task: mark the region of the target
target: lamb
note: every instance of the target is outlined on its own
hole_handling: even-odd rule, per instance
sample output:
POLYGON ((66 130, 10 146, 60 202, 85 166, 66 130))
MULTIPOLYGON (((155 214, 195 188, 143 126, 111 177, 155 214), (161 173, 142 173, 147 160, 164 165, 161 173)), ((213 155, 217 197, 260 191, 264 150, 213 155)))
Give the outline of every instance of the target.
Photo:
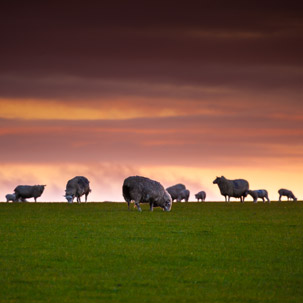
POLYGON ((87 197, 88 195, 91 191, 89 184, 89 180, 85 177, 81 176, 76 176, 68 181, 67 183, 64 197, 67 199, 68 203, 73 203, 74 198, 76 197, 77 199, 77 203, 81 203, 81 199, 80 197, 85 194, 85 204, 87 201, 87 197))
POLYGON ((122 188, 123 196, 125 200, 128 204, 128 208, 129 210, 131 200, 132 202, 133 200, 139 212, 143 211, 140 206, 140 202, 143 203, 150 203, 150 211, 153 211, 153 207, 157 207, 158 206, 162 208, 166 211, 170 211, 172 206, 172 199, 170 195, 159 182, 145 177, 139 176, 130 176, 124 180, 122 188))
POLYGON ((179 183, 179 184, 174 185, 167 188, 166 189, 166 190, 171 196, 173 202, 175 200, 178 201, 178 197, 181 191, 185 190, 186 189, 185 185, 179 183))
POLYGON ((281 201, 282 196, 286 196, 288 200, 290 199, 294 199, 292 200, 297 201, 297 199, 292 192, 292 191, 285 189, 281 189, 278 191, 279 195, 279 201, 281 201))
POLYGON ((8 194, 5 196, 7 201, 5 202, 13 201, 11 202, 16 202, 16 195, 14 194, 8 194))
POLYGON ((185 200, 185 202, 188 202, 190 194, 190 191, 187 189, 182 190, 181 192, 179 192, 178 196, 177 201, 180 202, 183 200, 185 200))
POLYGON ((225 201, 230 202, 230 197, 240 198, 241 202, 243 203, 249 189, 249 184, 246 180, 242 179, 238 179, 232 180, 227 179, 223 176, 219 177, 217 177, 213 182, 213 184, 218 184, 221 194, 225 197, 225 201))
POLYGON ((37 202, 37 198, 41 196, 44 190, 46 185, 36 185, 32 186, 26 185, 19 185, 14 189, 15 195, 15 201, 19 201, 21 198, 21 201, 26 201, 23 199, 30 198, 34 198, 35 202, 37 202))
POLYGON ((201 191, 196 194, 195 195, 196 198, 199 203, 200 198, 202 202, 205 202, 206 196, 206 195, 205 191, 201 191))
POLYGON ((250 194, 253 199, 253 202, 256 203, 257 203, 258 198, 262 198, 264 204, 265 202, 265 198, 266 198, 268 203, 270 203, 270 201, 268 197, 268 193, 266 189, 265 191, 264 189, 262 190, 248 190, 247 193, 250 194))
POLYGON ((22 198, 22 197, 17 200, 16 199, 16 195, 14 194, 8 194, 5 196, 7 200, 6 202, 12 201, 13 202, 29 202, 24 198, 22 198))

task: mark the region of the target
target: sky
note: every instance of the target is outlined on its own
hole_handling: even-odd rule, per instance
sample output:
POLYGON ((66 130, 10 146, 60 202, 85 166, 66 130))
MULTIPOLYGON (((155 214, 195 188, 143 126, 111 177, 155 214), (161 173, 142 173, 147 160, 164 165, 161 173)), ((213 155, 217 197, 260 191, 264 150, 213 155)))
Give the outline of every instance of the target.
POLYGON ((201 190, 206 191, 208 201, 224 201, 217 186, 212 183, 216 176, 224 176, 230 179, 245 178, 253 189, 267 189, 272 200, 278 199, 278 190, 283 187, 292 190, 299 200, 303 199, 303 42, 303 5, 292 1, 203 1, 198 5, 190 0, 179 4, 174 1, 88 1, 76 3, 71 1, 7 1, 0 4, 0 202, 20 184, 47 184, 46 189, 39 201, 63 201, 67 181, 78 174, 89 178, 92 191, 88 201, 123 201, 122 190, 123 179, 132 175, 141 175, 158 181, 165 187, 183 182, 191 192, 190 200, 195 201, 194 194, 201 190))

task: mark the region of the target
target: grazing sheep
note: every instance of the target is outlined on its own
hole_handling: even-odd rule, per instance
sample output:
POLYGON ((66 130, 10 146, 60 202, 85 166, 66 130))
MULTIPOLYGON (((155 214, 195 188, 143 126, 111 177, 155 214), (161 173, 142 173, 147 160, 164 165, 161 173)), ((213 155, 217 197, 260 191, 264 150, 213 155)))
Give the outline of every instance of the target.
POLYGON ((264 189, 262 190, 248 190, 247 193, 250 194, 253 199, 253 202, 256 203, 257 203, 258 198, 260 198, 264 201, 262 202, 265 203, 265 198, 266 198, 268 203, 270 203, 270 201, 268 197, 268 193, 266 189, 265 191, 264 189))
POLYGON ((181 184, 178 184, 171 186, 167 188, 166 189, 166 190, 171 196, 173 202, 175 200, 178 201, 178 197, 181 191, 185 190, 186 189, 185 185, 181 184))
POLYGON ((246 180, 242 179, 231 180, 227 179, 223 176, 219 177, 217 177, 213 182, 213 184, 218 184, 221 194, 225 197, 225 201, 229 202, 230 201, 230 197, 240 198, 241 202, 243 203, 249 189, 249 184, 246 180))
POLYGON ((81 176, 77 176, 67 182, 65 193, 64 197, 67 199, 68 203, 73 203, 74 198, 76 197, 78 203, 81 203, 81 199, 80 197, 85 194, 85 204, 87 201, 87 197, 91 190, 89 186, 89 180, 85 177, 81 176))
POLYGON ((188 202, 190 194, 190 191, 187 189, 185 189, 180 192, 179 193, 177 200, 178 202, 182 202, 180 201, 185 200, 185 202, 188 202))
POLYGON ((6 197, 6 202, 13 201, 11 202, 16 202, 16 195, 14 194, 8 194, 4 197, 6 197))
POLYGON ((157 207, 158 206, 162 208, 166 211, 170 211, 172 206, 172 199, 170 195, 163 187, 159 182, 150 179, 145 177, 139 176, 130 176, 124 180, 123 186, 122 188, 123 196, 125 200, 128 204, 128 210, 131 202, 133 200, 139 212, 143 211, 140 206, 140 202, 143 203, 150 203, 150 211, 153 211, 153 207, 157 207))
POLYGON ((279 195, 279 201, 281 201, 282 196, 286 196, 288 200, 290 199, 294 199, 292 200, 297 201, 297 199, 292 192, 292 191, 285 189, 281 189, 278 191, 279 195))
POLYGON ((196 198, 199 203, 200 198, 202 202, 205 202, 206 196, 206 195, 205 191, 201 191, 196 194, 195 195, 196 198))
POLYGON ((15 201, 19 201, 21 198, 21 201, 26 201, 23 199, 30 198, 34 198, 35 202, 37 202, 37 198, 41 196, 44 190, 46 185, 36 185, 32 186, 26 185, 19 185, 14 189, 15 195, 16 196, 15 201))

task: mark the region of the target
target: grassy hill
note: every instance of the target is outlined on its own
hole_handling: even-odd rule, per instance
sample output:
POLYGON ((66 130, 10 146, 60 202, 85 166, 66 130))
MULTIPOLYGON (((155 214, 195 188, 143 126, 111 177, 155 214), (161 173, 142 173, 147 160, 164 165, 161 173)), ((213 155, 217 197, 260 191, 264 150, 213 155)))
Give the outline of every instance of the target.
POLYGON ((303 203, 285 202, 272 204, 235 203, 175 203, 170 214, 156 208, 152 214, 144 204, 142 214, 133 208, 128 212, 126 204, 116 203, 90 203, 86 204, 48 203, 0 203, 0 302, 175 302, 303 302, 303 203))

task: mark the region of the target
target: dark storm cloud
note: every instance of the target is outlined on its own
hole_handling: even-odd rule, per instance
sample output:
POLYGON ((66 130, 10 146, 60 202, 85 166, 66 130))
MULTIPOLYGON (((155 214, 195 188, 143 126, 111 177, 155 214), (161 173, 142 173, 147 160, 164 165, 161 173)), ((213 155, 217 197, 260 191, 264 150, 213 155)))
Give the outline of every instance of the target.
MULTIPOLYGON (((174 2, 121 2, 106 3, 96 2, 86 2, 82 4, 51 2, 31 2, 17 3, 13 1, 8 3, 1 9, 0 16, 1 46, 0 53, 1 76, 0 97, 52 97, 82 94, 83 96, 98 95, 109 89, 88 84, 90 80, 98 79, 190 85, 223 85, 241 88, 265 89, 280 86, 290 89, 300 88, 302 76, 302 50, 301 38, 303 31, 303 25, 300 7, 289 3, 281 5, 272 1, 263 3, 259 5, 252 2, 215 3, 208 1, 199 6, 189 3, 180 5, 174 2), (80 89, 77 82, 65 82, 66 75, 87 80, 80 89), (57 85, 47 79, 57 79, 57 85)), ((122 87, 121 94, 125 93, 122 87)))
MULTIPOLYGON (((58 98, 75 99, 108 97, 129 96, 188 98, 198 99, 216 97, 222 94, 220 88, 228 88, 251 92, 263 91, 286 90, 290 93, 302 92, 302 85, 303 71, 296 67, 273 67, 265 66, 261 67, 251 66, 244 67, 205 65, 199 68, 183 64, 176 66, 167 62, 158 67, 149 66, 152 71, 148 73, 144 65, 135 65, 130 62, 125 62, 115 69, 112 65, 110 75, 99 77, 91 77, 47 74, 39 75, 27 75, 23 73, 0 73, 0 97, 15 98, 34 98, 47 99, 58 98), (219 87, 218 93, 213 90, 211 93, 206 89, 219 87), (165 75, 161 72, 161 68, 169 71, 165 75), (170 85, 166 88, 165 84, 170 85)), ((107 62, 104 66, 111 66, 107 62)), ((225 92, 225 96, 231 93, 225 92)))

